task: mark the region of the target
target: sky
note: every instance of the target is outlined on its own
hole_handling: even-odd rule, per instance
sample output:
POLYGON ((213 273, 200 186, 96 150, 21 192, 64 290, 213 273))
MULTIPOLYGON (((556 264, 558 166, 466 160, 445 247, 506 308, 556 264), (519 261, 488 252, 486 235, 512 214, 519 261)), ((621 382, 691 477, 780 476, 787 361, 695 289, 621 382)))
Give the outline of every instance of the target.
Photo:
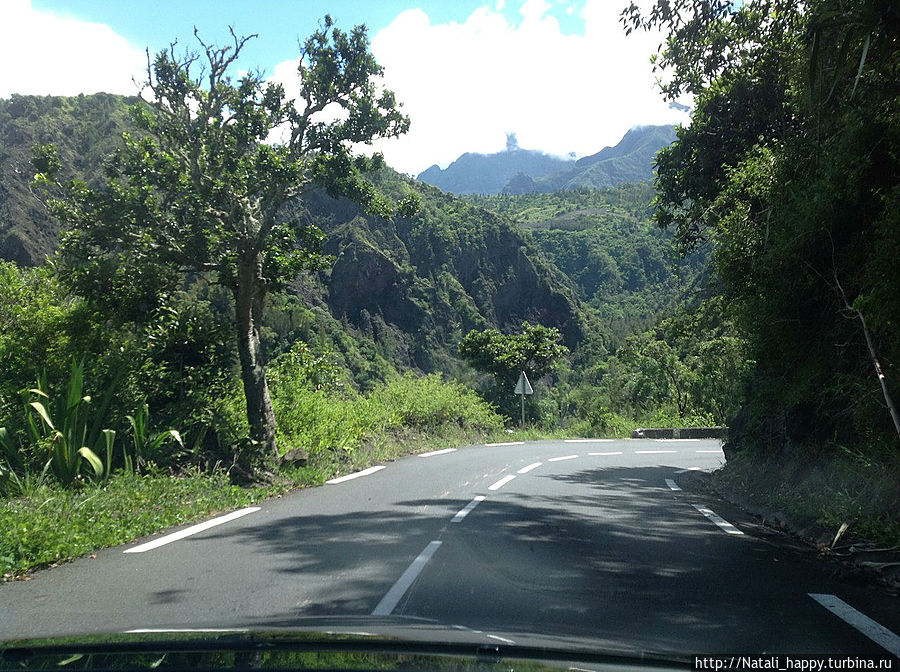
POLYGON ((411 120, 411 131, 401 138, 378 141, 374 146, 396 170, 414 175, 434 164, 444 167, 465 152, 491 153, 505 149, 507 133, 515 133, 520 147, 560 155, 587 156, 617 142, 629 128, 639 125, 689 122, 685 114, 671 108, 658 91, 649 61, 661 41, 659 34, 633 33, 627 37, 618 18, 627 0, 226 0, 0 0, 0 99, 17 94, 52 95, 104 92, 135 95, 146 67, 146 49, 155 52, 177 40, 179 48, 196 46, 194 27, 206 42, 230 42, 229 25, 240 35, 258 35, 245 46, 238 68, 257 69, 291 89, 300 44, 329 13, 338 27, 347 30, 358 24, 366 24, 373 54, 384 69, 384 84, 394 92, 411 120))

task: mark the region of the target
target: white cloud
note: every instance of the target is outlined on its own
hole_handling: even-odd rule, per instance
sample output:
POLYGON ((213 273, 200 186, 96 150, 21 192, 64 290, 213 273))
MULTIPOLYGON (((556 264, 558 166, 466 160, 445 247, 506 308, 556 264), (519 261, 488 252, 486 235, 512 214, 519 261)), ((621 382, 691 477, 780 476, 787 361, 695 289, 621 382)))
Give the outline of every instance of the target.
POLYGON ((106 25, 83 21, 75 18, 33 9, 30 0, 1 0, 0 7, 0 98, 8 98, 11 94, 56 95, 103 92, 134 95, 138 92, 132 78, 142 81, 146 62, 145 50, 134 46, 106 25))
POLYGON ((687 116, 669 108, 656 89, 649 59, 661 40, 658 34, 634 33, 627 38, 618 17, 625 1, 588 0, 580 14, 584 22, 584 34, 564 34, 557 20, 547 13, 551 5, 545 0, 529 0, 520 6, 521 21, 514 24, 488 5, 477 9, 462 23, 433 24, 421 8, 405 11, 372 38, 372 50, 385 71, 386 84, 396 93, 413 125, 405 137, 376 143, 390 165, 404 172, 417 173, 435 162, 444 166, 466 151, 491 152, 503 149, 507 132, 516 132, 521 146, 563 155, 572 151, 585 156, 617 142, 630 126, 685 121, 687 116))

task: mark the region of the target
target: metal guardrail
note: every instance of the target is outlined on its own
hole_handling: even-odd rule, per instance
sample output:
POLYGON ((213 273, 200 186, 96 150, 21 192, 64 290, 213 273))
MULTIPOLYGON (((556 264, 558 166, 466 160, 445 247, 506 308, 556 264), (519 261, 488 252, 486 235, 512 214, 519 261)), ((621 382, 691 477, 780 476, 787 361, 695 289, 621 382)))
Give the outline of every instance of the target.
POLYGON ((726 439, 728 427, 693 427, 691 428, 639 428, 633 431, 632 438, 658 439, 726 439))

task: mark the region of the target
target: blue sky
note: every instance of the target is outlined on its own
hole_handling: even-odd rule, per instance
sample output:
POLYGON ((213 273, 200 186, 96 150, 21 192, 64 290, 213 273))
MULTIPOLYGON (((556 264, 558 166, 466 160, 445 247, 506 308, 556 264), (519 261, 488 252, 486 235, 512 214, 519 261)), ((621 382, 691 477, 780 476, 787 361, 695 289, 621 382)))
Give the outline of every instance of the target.
POLYGON ((638 34, 626 39, 617 18, 628 0, 383 0, 375 1, 325 0, 1 0, 0 5, 0 62, 8 65, 0 74, 0 98, 16 93, 69 95, 99 91, 136 93, 133 77, 140 78, 145 48, 155 51, 174 41, 193 46, 194 25, 208 42, 227 40, 229 24, 240 34, 259 34, 245 49, 240 67, 260 69, 289 88, 299 44, 328 12, 344 30, 361 23, 368 27, 374 55, 385 68, 385 84, 396 92, 413 124, 407 137, 376 145, 393 167, 414 175, 434 163, 444 166, 465 151, 493 152, 503 149, 507 132, 516 132, 521 146, 559 154, 587 155, 616 142, 634 124, 686 122, 686 118, 670 109, 655 90, 648 60, 659 43, 659 35, 638 34))

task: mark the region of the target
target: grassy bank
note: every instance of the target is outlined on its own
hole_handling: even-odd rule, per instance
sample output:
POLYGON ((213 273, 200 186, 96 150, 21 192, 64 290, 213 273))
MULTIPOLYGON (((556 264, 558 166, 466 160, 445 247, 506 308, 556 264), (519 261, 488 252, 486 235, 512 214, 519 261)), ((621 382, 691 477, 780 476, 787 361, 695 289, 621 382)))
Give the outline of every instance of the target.
POLYGON ((208 473, 187 469, 175 476, 156 468, 140 476, 119 471, 105 484, 86 484, 79 488, 64 488, 52 480, 31 474, 22 478, 16 492, 0 506, 0 576, 8 580, 36 568, 45 567, 140 537, 170 526, 191 522, 223 511, 243 507, 294 488, 321 484, 334 476, 405 455, 443 447, 494 440, 507 436, 502 418, 470 390, 434 376, 417 378, 398 377, 367 394, 328 392, 282 380, 274 399, 279 411, 281 442, 286 447, 305 447, 310 457, 306 466, 278 468, 268 483, 239 487, 231 484, 224 470, 208 473))
POLYGON ((714 474, 713 483, 721 491, 739 499, 770 518, 779 519, 792 529, 829 542, 844 522, 849 525, 844 540, 854 539, 872 541, 887 547, 900 545, 900 455, 887 447, 865 455, 836 448, 828 451, 793 447, 791 451, 768 455, 742 451, 733 456, 722 469, 714 474))

